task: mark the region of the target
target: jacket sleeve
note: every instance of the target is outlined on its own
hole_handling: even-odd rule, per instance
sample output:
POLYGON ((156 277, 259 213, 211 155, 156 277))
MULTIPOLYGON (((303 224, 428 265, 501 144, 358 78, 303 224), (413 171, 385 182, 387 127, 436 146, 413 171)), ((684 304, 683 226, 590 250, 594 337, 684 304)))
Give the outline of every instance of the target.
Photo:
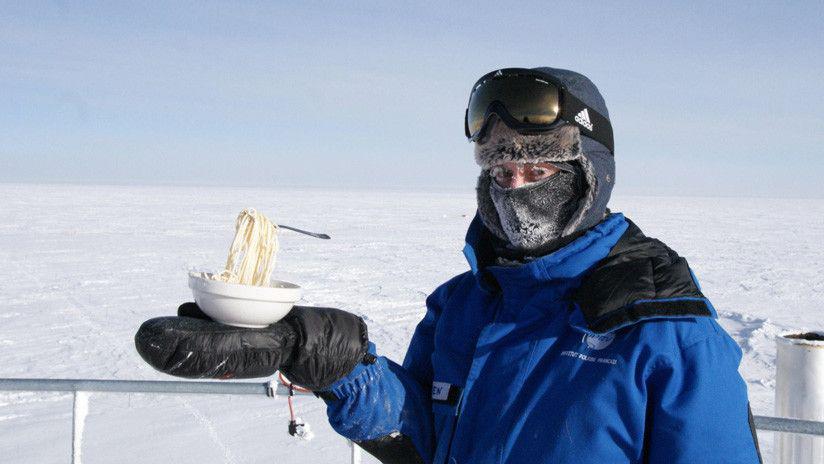
POLYGON ((403 366, 399 365, 385 357, 378 357, 376 363, 357 366, 350 374, 333 384, 329 389, 332 395, 326 395, 328 420, 335 431, 358 444, 385 464, 406 463, 431 463, 435 442, 430 395, 432 377, 431 356, 434 344, 434 333, 440 312, 441 302, 445 300, 446 286, 442 286, 427 298, 427 311, 425 317, 418 325, 413 336, 403 366))
POLYGON ((762 462, 748 404, 746 384, 737 371, 741 356, 741 348, 712 320, 713 335, 683 347, 675 354, 657 362, 647 380, 649 396, 645 450, 649 463, 679 464, 700 462, 704 463, 749 464, 762 462))

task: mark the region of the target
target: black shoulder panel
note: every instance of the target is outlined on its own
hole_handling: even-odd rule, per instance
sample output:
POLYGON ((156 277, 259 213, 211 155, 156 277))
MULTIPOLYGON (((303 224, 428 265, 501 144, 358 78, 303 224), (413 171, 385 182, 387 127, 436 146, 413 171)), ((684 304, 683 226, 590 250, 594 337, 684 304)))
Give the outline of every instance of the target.
POLYGON ((628 220, 629 227, 607 256, 591 269, 573 295, 573 299, 579 306, 590 329, 595 332, 606 332, 614 328, 648 318, 666 316, 712 316, 705 298, 693 279, 687 261, 657 239, 646 237, 635 224, 628 220))
POLYGON ((359 446, 375 457, 383 464, 424 464, 424 461, 420 455, 409 437, 400 433, 396 432, 373 440, 361 441, 356 442, 359 446))

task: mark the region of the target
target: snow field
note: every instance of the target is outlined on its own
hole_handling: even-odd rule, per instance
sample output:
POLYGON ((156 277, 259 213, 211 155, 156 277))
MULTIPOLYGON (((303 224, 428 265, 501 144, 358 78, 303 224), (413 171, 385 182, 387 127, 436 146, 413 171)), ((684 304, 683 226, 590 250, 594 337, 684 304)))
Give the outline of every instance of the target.
MULTIPOLYGON (((233 219, 242 208, 253 205, 277 222, 332 235, 332 241, 322 241, 283 230, 275 277, 304 286, 304 303, 339 307, 363 315, 380 353, 400 361, 415 325, 424 313, 424 299, 438 284, 467 268, 461 252, 464 233, 475 211, 474 194, 398 192, 338 191, 314 189, 255 189, 39 185, 0 185, 0 341, 1 377, 108 378, 131 380, 170 380, 145 364, 134 350, 132 336, 141 322, 153 316, 173 314, 179 302, 192 300, 185 273, 191 267, 222 267, 233 235, 233 219)), ((818 307, 824 299, 823 258, 824 200, 618 197, 610 205, 636 222, 647 234, 659 238, 687 258, 720 316, 720 321, 743 348, 742 368, 755 414, 773 414, 775 336, 784 330, 821 327, 818 307)), ((310 423, 317 438, 306 444, 286 435, 286 401, 247 397, 162 396, 134 394, 91 394, 89 399, 83 451, 83 463, 163 463, 349 462, 347 444, 328 427, 322 402, 311 398, 297 399, 298 414, 310 423)), ((0 393, 0 456, 7 463, 63 463, 71 461, 71 394, 0 393)), ((761 433, 762 447, 768 454, 773 436, 761 433)))

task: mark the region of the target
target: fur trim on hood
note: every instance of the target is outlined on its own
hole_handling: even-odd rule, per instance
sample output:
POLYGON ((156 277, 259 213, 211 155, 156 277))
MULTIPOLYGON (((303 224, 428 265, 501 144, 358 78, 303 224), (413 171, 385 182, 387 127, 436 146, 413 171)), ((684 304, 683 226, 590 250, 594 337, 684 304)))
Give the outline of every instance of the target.
POLYGON ((573 125, 566 124, 552 131, 538 135, 522 135, 507 126, 497 117, 493 116, 494 120, 488 122, 491 126, 490 134, 475 144, 475 161, 483 170, 489 170, 492 166, 506 162, 556 162, 572 160, 579 156, 581 140, 579 128, 573 125))

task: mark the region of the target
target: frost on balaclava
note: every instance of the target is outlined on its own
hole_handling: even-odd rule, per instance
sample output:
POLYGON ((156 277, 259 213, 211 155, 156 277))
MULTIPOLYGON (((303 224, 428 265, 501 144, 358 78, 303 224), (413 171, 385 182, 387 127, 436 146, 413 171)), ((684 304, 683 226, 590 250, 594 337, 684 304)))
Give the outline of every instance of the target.
POLYGON ((478 186, 489 193, 483 197, 491 199, 496 213, 488 217, 487 227, 500 238, 505 239, 515 250, 533 251, 543 247, 562 235, 564 227, 569 221, 576 210, 583 193, 583 174, 580 168, 572 163, 553 163, 562 170, 544 180, 515 188, 505 188, 500 186, 488 175, 482 175, 478 186))
POLYGON ((533 135, 521 135, 507 126, 498 118, 493 116, 489 123, 487 135, 476 143, 475 150, 476 161, 483 168, 477 186, 478 212, 485 226, 497 237, 508 244, 509 248, 529 253, 543 248, 560 237, 576 232, 578 228, 567 228, 585 196, 586 176, 579 162, 581 155, 581 140, 578 128, 571 125, 563 125, 549 132, 533 135), (489 175, 490 168, 498 164, 509 161, 520 162, 550 162, 560 168, 559 172, 545 180, 510 189, 499 186, 489 175))

